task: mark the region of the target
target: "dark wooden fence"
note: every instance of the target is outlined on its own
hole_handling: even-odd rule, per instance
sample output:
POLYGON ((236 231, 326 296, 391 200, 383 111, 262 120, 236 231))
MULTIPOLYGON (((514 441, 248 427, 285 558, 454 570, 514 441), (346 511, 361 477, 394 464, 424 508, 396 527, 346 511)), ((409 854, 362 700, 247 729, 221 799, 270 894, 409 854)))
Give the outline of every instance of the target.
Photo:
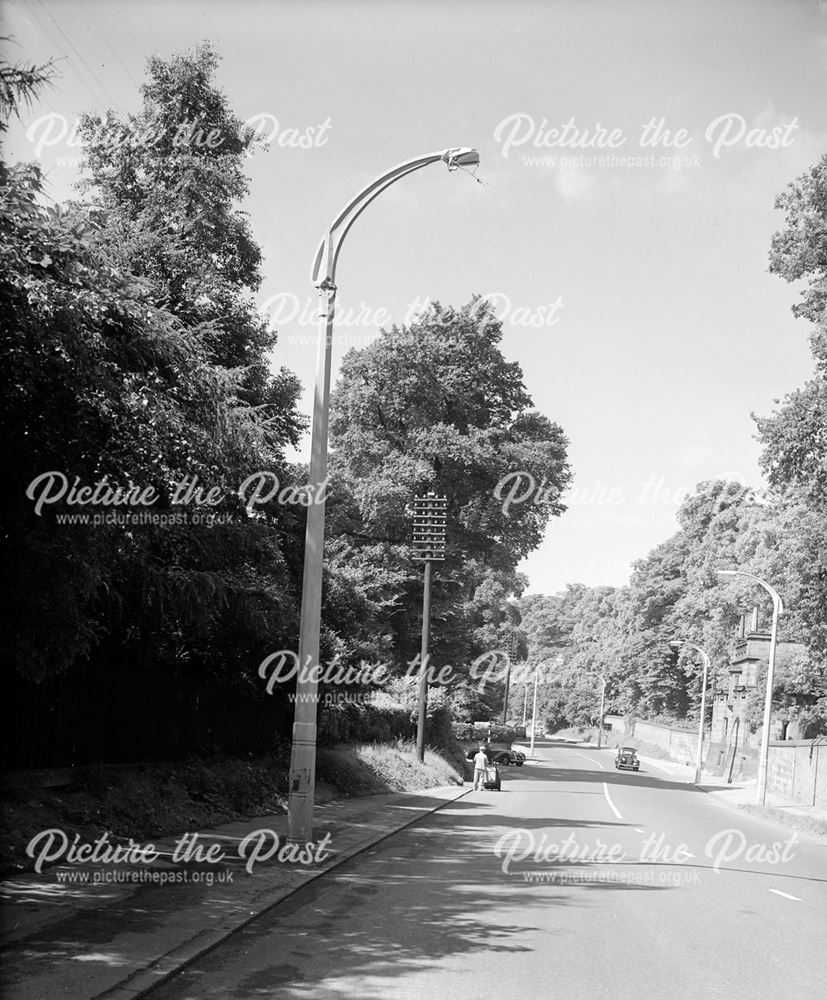
POLYGON ((224 752, 230 754, 260 753, 272 748, 279 737, 289 739, 293 710, 282 693, 271 696, 264 692, 236 690, 224 683, 156 670, 135 670, 114 665, 82 664, 62 675, 36 684, 13 674, 7 676, 2 714, 4 771, 70 767, 99 763, 123 764, 175 760, 192 753, 224 752))

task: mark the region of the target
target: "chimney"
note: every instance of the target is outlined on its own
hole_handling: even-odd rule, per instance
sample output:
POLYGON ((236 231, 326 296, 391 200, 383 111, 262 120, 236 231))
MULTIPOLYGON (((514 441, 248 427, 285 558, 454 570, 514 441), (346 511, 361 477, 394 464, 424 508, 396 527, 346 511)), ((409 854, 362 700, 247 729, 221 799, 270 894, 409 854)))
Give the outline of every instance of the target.
POLYGON ((746 614, 742 614, 740 617, 738 636, 739 639, 744 639, 746 632, 746 614))
POLYGON ((751 633, 757 633, 758 629, 758 610, 757 606, 753 608, 751 624, 751 633))

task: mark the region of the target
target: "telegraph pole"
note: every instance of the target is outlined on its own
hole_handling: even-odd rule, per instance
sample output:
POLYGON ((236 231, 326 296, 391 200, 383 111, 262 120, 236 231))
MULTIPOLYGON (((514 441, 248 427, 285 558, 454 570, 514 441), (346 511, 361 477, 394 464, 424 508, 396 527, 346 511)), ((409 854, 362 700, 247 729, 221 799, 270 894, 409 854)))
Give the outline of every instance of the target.
POLYGON ((502 720, 503 728, 506 724, 510 688, 510 678, 512 666, 512 661, 516 654, 518 646, 518 640, 516 632, 511 632, 508 641, 508 653, 509 657, 507 669, 502 720))
POLYGON ((431 591, 431 562, 444 561, 445 555, 447 511, 447 496, 438 497, 432 492, 414 498, 413 511, 413 534, 414 560, 424 562, 423 611, 420 659, 417 730, 415 753, 420 762, 424 761, 424 744, 427 701, 431 591))

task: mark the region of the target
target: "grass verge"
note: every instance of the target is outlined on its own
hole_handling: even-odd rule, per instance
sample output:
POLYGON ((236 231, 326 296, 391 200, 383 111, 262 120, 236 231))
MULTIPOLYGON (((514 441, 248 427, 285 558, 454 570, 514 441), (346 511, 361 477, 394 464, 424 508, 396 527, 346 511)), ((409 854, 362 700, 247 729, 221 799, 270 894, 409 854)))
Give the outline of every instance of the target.
POLYGON ((771 820, 791 829, 810 834, 827 837, 827 821, 817 818, 779 808, 754 804, 743 803, 737 806, 740 810, 756 817, 771 820))
MULTIPOLYGON (((33 786, 4 794, 0 803, 0 872, 7 874, 31 869, 31 861, 24 852, 35 834, 53 827, 65 831, 71 840, 78 833, 82 842, 93 841, 107 830, 112 840, 146 842, 164 836, 205 829, 235 820, 286 812, 289 762, 283 754, 244 760, 222 756, 131 767, 100 766, 83 769, 79 780, 69 788, 45 789, 33 786)), ((316 801, 320 803, 343 797, 418 790, 463 782, 460 772, 435 751, 427 750, 424 765, 413 759, 412 744, 401 742, 390 744, 359 744, 317 748, 316 801)))
POLYGON ((584 742, 596 741, 597 737, 597 728, 579 726, 561 729, 554 733, 550 734, 550 738, 554 738, 579 741, 584 742))
POLYGON ((420 790, 432 787, 463 783, 463 777, 454 766, 433 750, 426 749, 424 763, 414 760, 413 743, 401 740, 394 744, 367 744, 320 748, 317 761, 317 776, 343 795, 361 795, 420 790))

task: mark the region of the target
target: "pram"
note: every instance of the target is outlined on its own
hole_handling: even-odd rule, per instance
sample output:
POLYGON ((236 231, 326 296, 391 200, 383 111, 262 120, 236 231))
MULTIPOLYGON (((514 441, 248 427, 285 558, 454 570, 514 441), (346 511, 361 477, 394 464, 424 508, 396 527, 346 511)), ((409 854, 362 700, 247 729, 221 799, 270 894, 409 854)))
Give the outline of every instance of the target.
POLYGON ((499 770, 496 764, 490 764, 486 769, 486 773, 484 783, 484 788, 499 791, 501 790, 501 779, 499 770))

